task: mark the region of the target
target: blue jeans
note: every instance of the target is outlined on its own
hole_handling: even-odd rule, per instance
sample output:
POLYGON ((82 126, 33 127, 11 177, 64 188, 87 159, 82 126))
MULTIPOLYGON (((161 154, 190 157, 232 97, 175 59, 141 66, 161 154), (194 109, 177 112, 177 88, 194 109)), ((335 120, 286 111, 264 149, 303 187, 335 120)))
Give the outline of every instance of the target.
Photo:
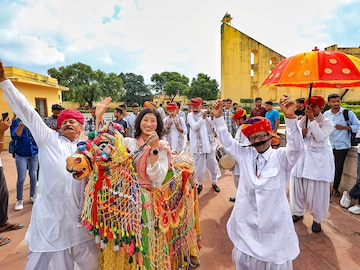
POLYGON ((29 170, 30 182, 30 196, 34 196, 36 192, 37 175, 38 163, 39 165, 38 159, 38 155, 37 155, 30 157, 22 157, 18 155, 15 155, 15 159, 18 177, 17 180, 16 188, 17 194, 17 200, 23 200, 23 192, 27 169, 29 170))
POLYGON ((357 180, 355 184, 349 192, 350 196, 355 199, 357 199, 359 204, 360 204, 360 155, 358 152, 358 158, 357 175, 357 180))

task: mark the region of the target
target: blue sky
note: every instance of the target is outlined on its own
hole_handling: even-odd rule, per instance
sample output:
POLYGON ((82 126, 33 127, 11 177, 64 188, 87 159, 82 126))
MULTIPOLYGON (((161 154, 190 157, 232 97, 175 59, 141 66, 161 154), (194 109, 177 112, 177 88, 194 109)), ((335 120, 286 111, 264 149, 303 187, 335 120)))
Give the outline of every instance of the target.
POLYGON ((13 66, 46 75, 49 68, 64 66, 79 62, 89 65, 95 70, 99 69, 107 73, 113 72, 117 74, 131 72, 143 75, 148 84, 153 73, 160 73, 164 71, 176 71, 187 76, 191 79, 201 72, 206 74, 220 82, 220 32, 221 20, 227 11, 233 17, 232 26, 281 54, 287 56, 311 50, 316 46, 321 49, 334 44, 340 47, 360 47, 360 4, 355 0, 278 0, 274 1, 262 0, 243 1, 239 0, 108 0, 101 1, 85 0, 0 0, 1 9, 0 22, 0 58, 6 66, 13 66))

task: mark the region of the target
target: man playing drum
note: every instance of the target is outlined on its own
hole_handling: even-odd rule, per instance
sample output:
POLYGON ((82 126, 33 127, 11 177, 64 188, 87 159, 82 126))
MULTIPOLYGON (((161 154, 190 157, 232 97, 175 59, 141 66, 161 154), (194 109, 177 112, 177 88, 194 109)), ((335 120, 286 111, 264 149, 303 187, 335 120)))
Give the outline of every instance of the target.
POLYGON ((230 239, 234 245, 232 256, 236 270, 245 269, 254 270, 267 269, 292 270, 292 262, 298 255, 300 251, 298 238, 294 228, 286 192, 286 186, 290 176, 290 171, 304 151, 304 145, 301 132, 297 125, 297 119, 294 113, 297 104, 285 95, 280 100, 280 105, 285 117, 287 145, 275 150, 270 146, 271 136, 271 124, 268 119, 261 117, 255 117, 247 119, 242 126, 242 131, 252 144, 248 146, 242 145, 229 134, 222 116, 221 101, 216 101, 212 108, 214 116, 214 122, 219 139, 227 152, 234 156, 240 167, 240 179, 235 204, 227 224, 227 231, 230 239))

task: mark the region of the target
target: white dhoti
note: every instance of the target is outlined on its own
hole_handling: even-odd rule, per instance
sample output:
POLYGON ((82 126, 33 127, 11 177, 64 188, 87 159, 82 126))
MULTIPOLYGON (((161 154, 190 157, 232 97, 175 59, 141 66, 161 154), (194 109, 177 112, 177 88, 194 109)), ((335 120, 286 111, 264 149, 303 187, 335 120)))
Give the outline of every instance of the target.
POLYGON ((309 205, 309 210, 313 218, 316 223, 320 223, 324 221, 328 212, 329 208, 330 198, 330 186, 329 182, 313 180, 305 178, 299 178, 291 175, 289 188, 290 196, 290 206, 292 215, 301 216, 305 215, 306 206, 309 205))
POLYGON ((195 153, 193 155, 194 159, 195 175, 199 184, 202 185, 203 183, 204 178, 206 170, 207 168, 209 173, 210 179, 212 184, 216 184, 218 179, 221 175, 221 173, 216 158, 214 150, 210 153, 199 154, 195 153))

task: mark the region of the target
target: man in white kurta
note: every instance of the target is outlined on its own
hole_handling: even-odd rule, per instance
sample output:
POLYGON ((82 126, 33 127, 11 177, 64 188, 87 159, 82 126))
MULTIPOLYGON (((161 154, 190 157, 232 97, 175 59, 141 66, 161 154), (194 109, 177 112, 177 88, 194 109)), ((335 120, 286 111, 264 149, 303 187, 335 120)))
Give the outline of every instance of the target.
POLYGON ((290 188, 289 187, 290 199, 290 205, 293 218, 293 222, 297 222, 303 218, 307 204, 313 218, 312 231, 316 233, 321 232, 321 224, 325 219, 329 209, 330 199, 330 183, 333 182, 335 169, 329 137, 334 129, 334 125, 331 120, 323 116, 321 112, 325 104, 325 100, 320 96, 312 96, 310 100, 310 107, 308 97, 305 101, 306 110, 305 111, 306 116, 299 121, 299 125, 303 132, 305 147, 305 152, 296 164, 291 173, 290 188))
POLYGON ((189 101, 193 111, 189 113, 187 117, 190 128, 190 152, 194 158, 195 175, 197 179, 198 183, 198 193, 202 192, 203 186, 203 182, 205 174, 206 169, 208 169, 212 186, 215 192, 220 192, 220 189, 217 185, 218 178, 221 174, 218 164, 216 160, 216 148, 215 133, 212 128, 210 121, 207 117, 206 112, 201 112, 202 102, 202 98, 193 98, 189 101))
MULTIPOLYGON (((77 147, 78 138, 82 129, 82 125, 75 140, 68 139, 64 134, 73 133, 76 123, 70 124, 66 128, 62 125, 62 136, 56 131, 48 127, 26 99, 5 76, 3 67, 0 61, 0 86, 3 90, 5 99, 13 111, 30 130, 39 148, 39 160, 40 166, 39 185, 36 203, 33 206, 30 224, 25 237, 30 251, 26 269, 74 269, 75 265, 82 269, 98 269, 98 249, 90 233, 78 223, 78 219, 80 204, 80 182, 73 179, 72 174, 66 171, 66 158, 74 153, 77 147)), ((85 121, 75 115, 73 121, 85 121)))
POLYGON ((242 126, 242 131, 253 146, 248 147, 241 145, 229 133, 221 113, 221 100, 216 101, 213 106, 214 122, 219 138, 226 151, 235 157, 240 167, 240 179, 235 204, 227 224, 227 229, 230 239, 234 245, 233 260, 236 269, 260 270, 267 269, 287 270, 292 269, 292 261, 299 255, 299 247, 298 238, 293 225, 286 193, 286 186, 292 168, 303 152, 303 141, 301 133, 297 125, 297 120, 294 114, 295 108, 295 103, 286 96, 280 100, 280 106, 285 116, 287 143, 286 148, 272 149, 270 145, 271 135, 271 124, 268 119, 261 117, 248 118, 242 126))
POLYGON ((187 129, 186 124, 184 118, 178 115, 178 105, 174 102, 166 104, 166 109, 169 115, 163 119, 164 128, 165 130, 165 134, 164 139, 170 144, 171 150, 179 153, 185 150, 186 145, 185 142, 185 137, 184 137, 187 133, 187 129))

